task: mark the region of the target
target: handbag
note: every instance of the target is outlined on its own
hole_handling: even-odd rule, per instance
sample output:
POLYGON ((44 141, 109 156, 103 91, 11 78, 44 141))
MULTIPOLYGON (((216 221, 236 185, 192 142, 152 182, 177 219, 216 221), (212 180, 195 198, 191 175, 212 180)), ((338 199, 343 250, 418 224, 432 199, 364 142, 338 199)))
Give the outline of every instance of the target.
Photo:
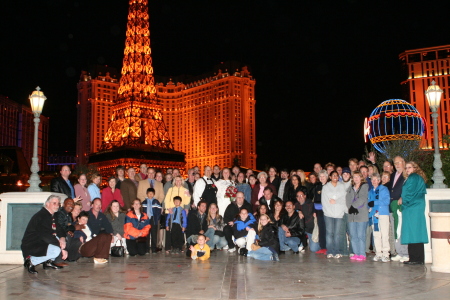
POLYGON ((317 219, 317 217, 314 217, 314 228, 312 234, 312 241, 316 243, 319 242, 319 229, 317 219))
POLYGON ((111 248, 111 256, 116 257, 124 257, 125 253, 124 246, 122 245, 122 241, 121 239, 117 240, 120 241, 120 245, 118 246, 116 245, 117 243, 113 246, 111 248))

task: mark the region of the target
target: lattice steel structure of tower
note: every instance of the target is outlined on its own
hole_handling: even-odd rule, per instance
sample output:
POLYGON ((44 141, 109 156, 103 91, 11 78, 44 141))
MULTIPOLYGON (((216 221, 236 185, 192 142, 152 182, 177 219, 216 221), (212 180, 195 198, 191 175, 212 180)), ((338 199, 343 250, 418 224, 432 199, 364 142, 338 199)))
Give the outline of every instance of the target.
POLYGON ((184 153, 173 150, 173 146, 161 114, 162 107, 157 98, 151 56, 148 5, 148 0, 130 0, 125 45, 123 64, 116 103, 112 108, 112 116, 100 152, 91 155, 88 162, 97 164, 102 174, 108 175, 114 169, 114 165, 122 164, 128 166, 141 163, 145 163, 160 168, 175 167, 180 168, 184 167, 184 153), (115 151, 115 155, 110 153, 115 151))
POLYGON ((117 103, 114 107, 109 128, 104 138, 103 150, 123 146, 140 146, 144 144, 167 149, 174 149, 162 118, 161 112, 162 108, 157 99, 153 72, 150 43, 148 0, 131 0, 129 10, 124 55, 123 64, 119 86, 117 103))

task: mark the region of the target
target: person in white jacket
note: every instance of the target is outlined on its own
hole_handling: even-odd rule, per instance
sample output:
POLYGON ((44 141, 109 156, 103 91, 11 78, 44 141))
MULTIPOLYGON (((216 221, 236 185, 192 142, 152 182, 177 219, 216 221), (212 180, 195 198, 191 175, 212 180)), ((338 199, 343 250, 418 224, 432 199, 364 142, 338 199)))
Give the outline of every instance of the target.
POLYGON ((346 194, 345 185, 339 181, 339 176, 336 171, 332 171, 330 174, 331 181, 329 182, 323 187, 321 199, 324 215, 326 227, 326 236, 327 258, 341 258, 343 249, 340 249, 340 241, 343 237, 342 236, 341 226, 343 226, 343 217, 346 210, 346 200, 345 198, 346 194))

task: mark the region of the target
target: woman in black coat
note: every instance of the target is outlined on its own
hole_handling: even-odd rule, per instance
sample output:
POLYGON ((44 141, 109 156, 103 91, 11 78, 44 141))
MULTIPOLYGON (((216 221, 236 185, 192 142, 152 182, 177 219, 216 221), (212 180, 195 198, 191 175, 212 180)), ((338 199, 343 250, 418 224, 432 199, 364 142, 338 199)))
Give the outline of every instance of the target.
POLYGON ((265 214, 260 216, 258 226, 258 234, 260 239, 258 244, 255 248, 255 250, 249 251, 247 255, 248 257, 252 257, 259 260, 268 260, 279 261, 278 254, 279 250, 278 233, 278 228, 275 223, 270 222, 269 216, 265 214), (259 245, 260 248, 256 249, 259 245))
POLYGON ((301 190, 302 186, 300 176, 293 174, 290 180, 290 184, 286 186, 285 191, 283 197, 283 201, 285 202, 289 200, 293 201, 293 204, 297 202, 296 196, 297 192, 301 190))

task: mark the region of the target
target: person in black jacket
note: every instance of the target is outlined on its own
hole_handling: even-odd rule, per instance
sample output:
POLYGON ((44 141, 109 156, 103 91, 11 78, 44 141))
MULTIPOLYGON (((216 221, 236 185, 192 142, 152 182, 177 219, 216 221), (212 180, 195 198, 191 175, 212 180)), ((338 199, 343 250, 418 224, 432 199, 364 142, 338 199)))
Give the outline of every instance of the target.
POLYGON ((259 205, 263 205, 263 204, 267 205, 271 213, 273 210, 275 201, 281 200, 278 196, 274 195, 273 191, 271 187, 267 186, 268 187, 264 188, 263 196, 259 199, 259 205))
POLYGON ((52 179, 51 182, 50 186, 51 192, 66 194, 66 196, 70 198, 75 199, 75 195, 74 188, 72 184, 69 179, 69 177, 71 173, 71 171, 68 165, 63 165, 60 171, 61 176, 52 179))
POLYGON ((307 242, 306 235, 308 238, 308 242, 311 252, 315 252, 321 249, 318 242, 312 242, 312 234, 315 226, 314 221, 314 205, 311 199, 307 199, 307 193, 306 188, 297 192, 297 202, 296 206, 298 206, 299 217, 304 220, 305 228, 305 234, 302 235, 301 242, 304 248, 306 246, 307 242))
MULTIPOLYGON (((59 225, 62 227, 66 234, 66 248, 68 252, 68 261, 76 261, 80 257, 79 250, 81 244, 81 240, 73 238, 75 230, 80 230, 84 228, 84 225, 79 225, 75 223, 72 217, 71 213, 74 207, 74 202, 72 198, 68 198, 64 200, 63 205, 55 215, 55 217, 59 225)), ((69 266, 61 258, 61 253, 54 262, 56 266, 69 266)))
POLYGON ((62 259, 66 259, 68 254, 66 250, 66 234, 63 229, 56 220, 54 214, 58 211, 61 199, 55 195, 50 195, 47 199, 43 208, 31 218, 25 231, 22 241, 21 248, 25 261, 24 265, 30 274, 35 274, 39 273, 35 270, 35 266, 43 263, 43 268, 46 269, 50 268, 55 269, 63 268, 54 264, 53 261, 62 251, 62 259))
POLYGON ((207 216, 206 212, 207 206, 207 201, 201 200, 197 205, 197 210, 190 210, 188 215, 186 232, 186 239, 188 245, 195 245, 197 242, 197 238, 199 234, 203 234, 207 231, 208 227, 207 222, 207 216))
POLYGON ((259 239, 258 244, 260 248, 255 250, 249 251, 247 255, 248 257, 252 257, 259 260, 268 260, 279 261, 278 255, 279 251, 278 228, 275 224, 271 222, 269 216, 265 214, 260 216, 258 227, 258 233, 259 239))
POLYGON ((304 223, 303 219, 300 219, 299 214, 295 210, 295 203, 291 200, 287 200, 289 201, 285 201, 285 207, 287 214, 283 215, 281 225, 278 234, 280 246, 280 251, 286 251, 293 250, 297 254, 299 250, 299 245, 301 246, 300 238, 304 233, 304 223))
POLYGON ((230 203, 225 211, 224 216, 224 223, 226 224, 223 230, 223 232, 228 243, 228 252, 235 252, 235 245, 232 238, 233 234, 233 229, 234 221, 239 213, 241 209, 246 209, 250 213, 252 213, 252 208, 251 204, 244 200, 244 194, 241 192, 237 192, 236 197, 234 202, 230 203))
POLYGON ((285 187, 285 189, 283 197, 283 201, 285 201, 291 200, 294 204, 296 201, 296 194, 300 189, 302 186, 300 177, 297 175, 295 174, 291 176, 290 180, 290 184, 285 187))

